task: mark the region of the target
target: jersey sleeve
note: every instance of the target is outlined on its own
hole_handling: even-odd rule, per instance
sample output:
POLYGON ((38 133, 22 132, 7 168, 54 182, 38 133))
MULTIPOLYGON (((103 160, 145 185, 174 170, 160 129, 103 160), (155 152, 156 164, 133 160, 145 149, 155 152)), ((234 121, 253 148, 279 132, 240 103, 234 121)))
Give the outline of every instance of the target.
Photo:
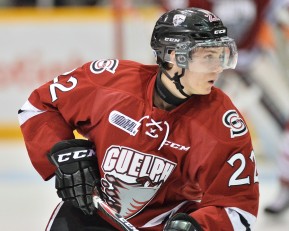
MULTIPOLYGON (((54 175, 55 167, 47 160, 47 154, 53 145, 62 140, 73 139, 76 126, 73 113, 71 109, 77 105, 80 104, 79 99, 85 92, 85 88, 82 83, 86 79, 85 66, 84 66, 67 73, 61 75, 46 83, 32 92, 28 99, 18 112, 18 117, 26 147, 31 161, 34 167, 42 177, 43 179, 48 180, 54 175)), ((81 109, 85 110, 84 104, 81 109)))
POLYGON ((143 98, 146 92, 138 90, 155 73, 157 66, 146 66, 132 61, 124 60, 108 59, 110 60, 98 60, 89 62, 78 68, 70 72, 65 73, 48 82, 32 92, 27 101, 19 111, 18 117, 28 153, 32 163, 35 168, 46 181, 54 174, 54 166, 50 164, 46 156, 49 151, 54 144, 60 141, 74 138, 74 131, 89 139, 93 129, 102 119, 108 107, 113 107, 116 103, 115 99, 111 93, 122 92, 125 97, 135 95, 139 98, 143 98), (145 75, 139 79, 140 68, 145 75))
MULTIPOLYGON (((214 115, 220 120, 214 124, 214 128, 209 127, 216 132, 208 133, 207 140, 207 148, 200 160, 197 160, 200 164, 197 176, 197 181, 203 193, 202 199, 197 210, 191 213, 191 216, 199 222, 204 231, 215 230, 229 231, 240 230, 252 230, 257 217, 259 202, 259 187, 258 174, 256 164, 256 160, 249 131, 241 114, 233 105, 229 104, 229 109, 225 108, 221 113, 214 115)), ((192 157, 190 164, 196 164, 196 158, 192 157)))

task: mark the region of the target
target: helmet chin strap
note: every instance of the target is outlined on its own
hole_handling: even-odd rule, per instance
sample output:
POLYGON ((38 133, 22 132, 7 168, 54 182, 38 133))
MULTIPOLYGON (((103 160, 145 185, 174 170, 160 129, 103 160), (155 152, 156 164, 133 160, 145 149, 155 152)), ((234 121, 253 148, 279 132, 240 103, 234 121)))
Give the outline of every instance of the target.
POLYGON ((165 68, 161 67, 161 70, 166 76, 168 78, 174 83, 176 87, 182 95, 186 97, 187 98, 188 98, 191 96, 187 94, 183 91, 184 87, 181 83, 180 80, 180 78, 184 76, 185 72, 185 68, 182 68, 182 70, 181 74, 178 74, 176 71, 173 77, 172 78, 168 72, 167 72, 165 68))
POLYGON ((160 67, 160 71, 161 70, 158 74, 156 82, 156 90, 159 95, 166 103, 177 106, 186 101, 190 96, 183 91, 183 87, 180 82, 180 78, 184 75, 186 69, 182 68, 182 73, 178 75, 177 71, 174 75, 174 77, 171 77, 167 71, 162 67, 160 67), (183 95, 187 98, 181 99, 183 98, 179 98, 172 94, 164 85, 161 80, 161 74, 164 73, 168 79, 169 78, 174 83, 176 87, 182 95, 183 95))

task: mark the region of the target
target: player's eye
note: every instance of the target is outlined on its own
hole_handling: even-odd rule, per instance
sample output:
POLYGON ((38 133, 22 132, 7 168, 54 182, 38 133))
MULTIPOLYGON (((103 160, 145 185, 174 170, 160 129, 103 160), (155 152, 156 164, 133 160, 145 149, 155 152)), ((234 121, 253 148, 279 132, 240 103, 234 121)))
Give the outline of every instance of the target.
POLYGON ((208 62, 210 62, 214 61, 215 57, 211 54, 210 54, 203 56, 203 59, 208 62))

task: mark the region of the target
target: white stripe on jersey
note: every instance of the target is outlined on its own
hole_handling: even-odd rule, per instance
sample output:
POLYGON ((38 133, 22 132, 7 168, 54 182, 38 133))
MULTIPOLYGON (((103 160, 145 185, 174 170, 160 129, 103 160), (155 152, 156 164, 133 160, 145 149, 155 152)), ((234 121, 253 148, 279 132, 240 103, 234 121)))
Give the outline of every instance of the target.
POLYGON ((60 209, 64 203, 62 200, 57 206, 53 212, 52 216, 51 216, 48 224, 45 230, 46 231, 50 231, 51 229, 52 223, 53 225, 54 220, 60 209))
MULTIPOLYGON (((176 211, 180 209, 184 204, 188 202, 189 201, 185 201, 181 203, 171 210, 168 211, 164 213, 159 215, 153 219, 149 221, 144 225, 140 228, 144 228, 156 226, 162 223, 164 220, 165 219, 169 217, 169 218, 176 213, 176 211)), ((194 201, 198 203, 201 201, 199 200, 194 201)))
POLYGON ((250 230, 252 230, 257 218, 253 215, 241 209, 234 207, 226 207, 225 210, 232 224, 234 231, 245 231, 247 230, 243 223, 241 222, 239 213, 240 214, 244 217, 250 226, 250 230))
POLYGON ((20 110, 22 111, 19 115, 18 113, 18 118, 20 126, 24 123, 29 119, 44 112, 45 112, 35 107, 27 100, 23 106, 22 106, 20 110))

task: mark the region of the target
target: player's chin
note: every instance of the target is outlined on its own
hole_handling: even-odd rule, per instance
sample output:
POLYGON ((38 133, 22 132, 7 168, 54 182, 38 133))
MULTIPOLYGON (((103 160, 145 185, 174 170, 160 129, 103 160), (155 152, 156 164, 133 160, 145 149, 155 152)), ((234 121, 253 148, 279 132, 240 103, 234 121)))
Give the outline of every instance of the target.
POLYGON ((213 84, 210 84, 210 85, 203 88, 200 94, 202 95, 206 95, 210 94, 212 90, 213 84))
POLYGON ((198 95, 207 95, 211 93, 211 88, 209 89, 203 90, 198 93, 198 95))
POLYGON ((201 87, 197 89, 195 89, 194 91, 190 92, 195 95, 207 95, 211 93, 213 85, 210 85, 206 84, 201 87))

